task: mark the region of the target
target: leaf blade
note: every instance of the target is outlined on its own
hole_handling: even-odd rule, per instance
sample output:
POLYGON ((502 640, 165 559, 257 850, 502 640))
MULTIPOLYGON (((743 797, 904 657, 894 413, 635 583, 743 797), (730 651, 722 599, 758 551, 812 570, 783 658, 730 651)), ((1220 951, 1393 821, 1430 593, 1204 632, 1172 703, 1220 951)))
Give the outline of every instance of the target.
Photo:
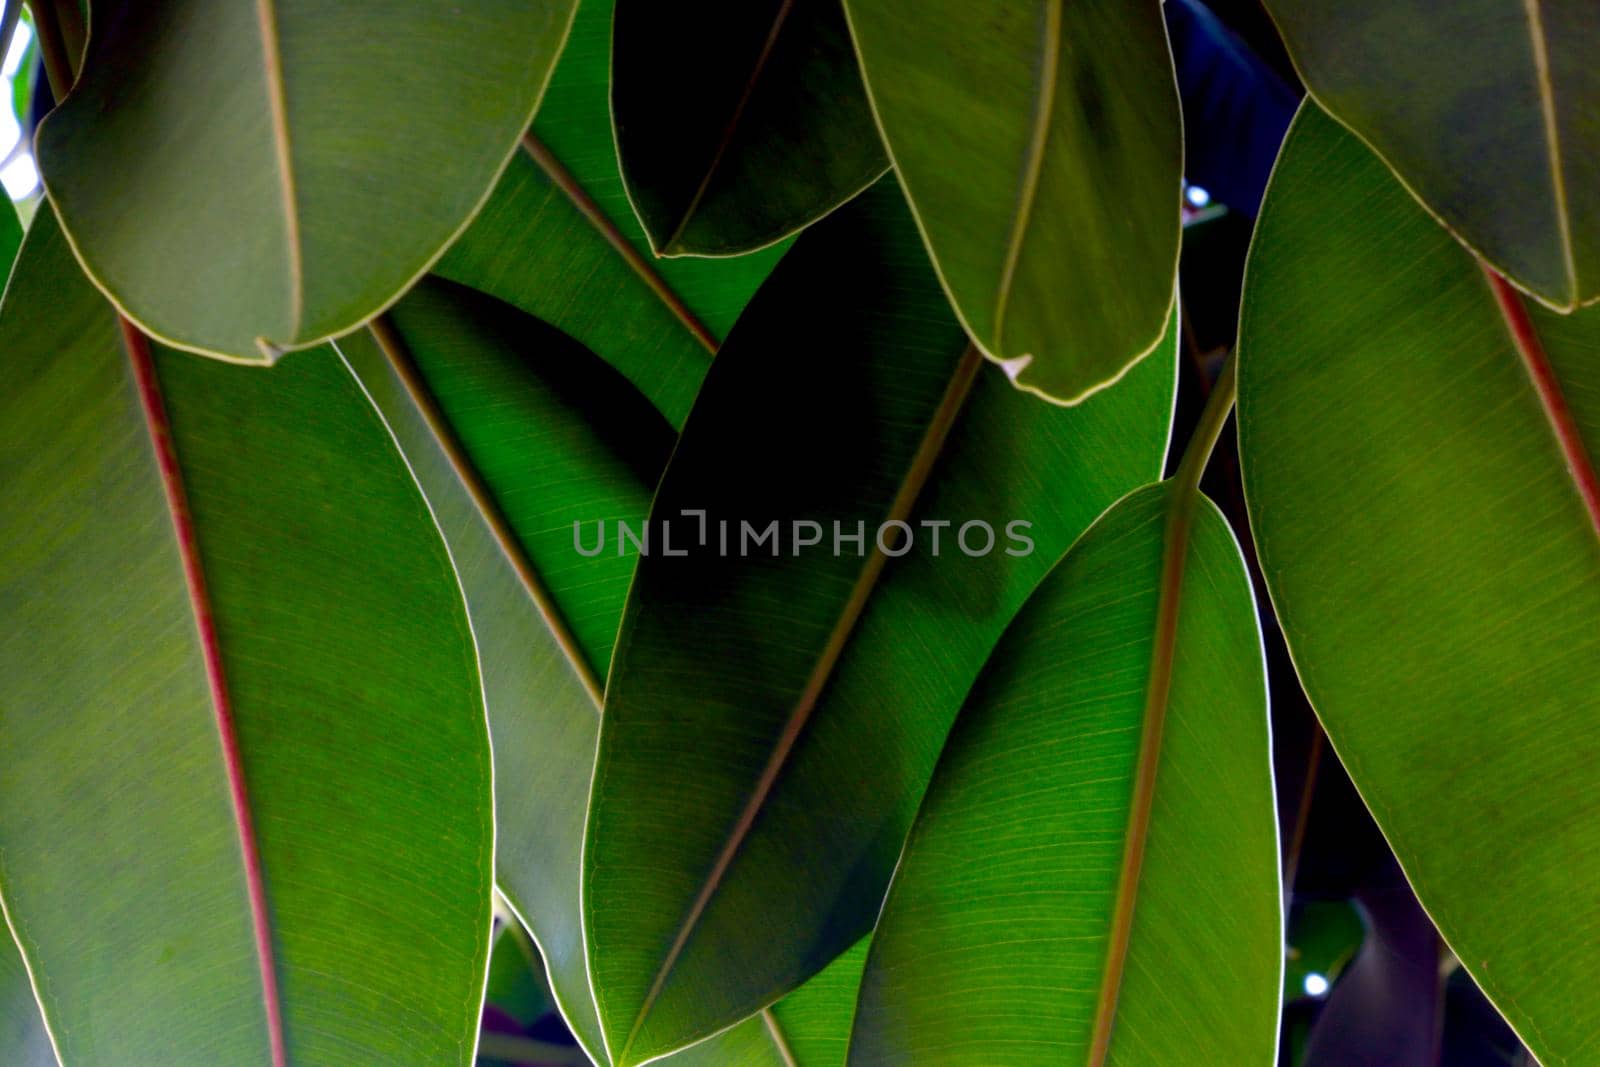
POLYGON ((1178 188, 1182 168, 1181 119, 1159 4, 1069 5, 1054 0, 982 10, 955 2, 939 5, 845 2, 878 124, 951 300, 974 341, 998 362, 1030 357, 1017 374, 1018 385, 1060 403, 1076 403, 1112 382, 1161 342, 1172 307, 1179 239, 1178 188))
POLYGON ((624 1063, 669 1051, 747 1015, 796 986, 866 933, 944 730, 987 649, 1047 564, 1112 498, 1157 473, 1170 412, 1173 348, 1100 405, 1069 412, 1022 397, 995 368, 981 366, 908 522, 988 520, 999 547, 981 561, 958 551, 956 525, 943 531, 945 559, 915 553, 890 562, 863 607, 854 597, 871 543, 791 556, 786 533, 781 563, 738 538, 773 521, 815 520, 825 536, 871 528, 896 509, 926 432, 964 361, 966 346, 892 186, 885 185, 805 233, 765 286, 716 362, 653 504, 654 520, 673 519, 673 549, 689 548, 690 560, 652 556, 640 562, 613 665, 589 824, 584 893, 591 965, 613 1054, 624 1063), (1005 523, 1014 517, 1034 523, 1037 557, 1005 557, 1005 523), (707 509, 709 540, 696 555, 696 525, 680 509, 707 509), (803 878, 774 878, 799 855, 816 857, 803 878), (841 650, 833 645, 846 612, 862 609, 841 650), (795 931, 780 942, 750 940, 753 928, 795 931), (718 521, 728 521, 728 557, 717 556, 718 521), (1101 442, 1103 466, 1085 462, 1089 440, 1101 442), (834 377, 854 383, 842 395, 830 386, 834 377), (701 622, 690 631, 677 622, 690 613, 701 622), (603 904, 617 898, 632 902, 624 912, 603 904), (639 1017, 635 1048, 622 1052, 639 1017))
POLYGON ((612 107, 623 174, 632 200, 659 255, 733 255, 753 251, 784 239, 861 192, 889 168, 865 97, 839 0, 774 0, 704 3, 690 13, 647 2, 621 0, 615 18, 612 107))
MULTIPOLYGON (((1379 159, 1317 108, 1306 107, 1288 140, 1252 255, 1241 322, 1240 412, 1242 471, 1263 570, 1303 683, 1337 751, 1436 925, 1480 985, 1544 1062, 1561 1062, 1584 1042, 1586 1013, 1561 994, 1561 975, 1574 961, 1546 939, 1537 917, 1555 908, 1577 929, 1600 920, 1593 904, 1551 889, 1560 878, 1581 878, 1592 830, 1574 823, 1563 799, 1587 781, 1587 742, 1573 724, 1596 705, 1592 674, 1600 599, 1600 540, 1545 406, 1481 269, 1409 196, 1379 159), (1536 765, 1545 791, 1536 797, 1512 786, 1536 765), (1505 880, 1489 885, 1470 874, 1491 858, 1505 880), (1322 494, 1313 500, 1288 479, 1314 479, 1322 494), (1501 884, 1518 886, 1514 909, 1496 898, 1501 884), (1470 789, 1456 769, 1475 767, 1470 789), (1330 286, 1313 301, 1311 286, 1330 286)), ((1588 309, 1564 316, 1529 307, 1528 312, 1586 443, 1600 430, 1593 388, 1598 317, 1588 309)))
POLYGON ((1132 834, 1147 689, 1155 676, 1169 484, 1137 490, 1103 515, 1045 580, 997 645, 948 742, 889 893, 867 965, 849 1062, 918 1062, 931 1056, 948 1063, 1106 1062, 1102 1033, 1109 1033, 1110 1062, 1266 1062, 1275 1051, 1281 940, 1264 669, 1248 582, 1237 546, 1215 506, 1203 500, 1185 554, 1167 727, 1157 739, 1159 770, 1125 973, 1111 967, 1124 844, 1132 834), (1101 1031, 1108 980, 1115 1027, 1101 1031), (971 1008, 958 1017, 944 1009, 953 999, 971 1008))
POLYGON ((82 74, 70 95, 40 127, 39 156, 49 195, 87 272, 117 305, 152 336, 186 349, 256 363, 350 330, 388 304, 441 253, 481 205, 529 120, 566 35, 572 12, 571 0, 485 6, 463 14, 424 4, 383 7, 344 4, 333 17, 318 7, 263 0, 252 5, 119 4, 98 11, 82 74), (418 78, 418 56, 452 73, 448 77, 418 78), (346 74, 333 81, 319 74, 331 67, 346 74), (432 131, 427 139, 409 135, 415 127, 432 131))
MULTIPOLYGON (((425 504, 390 437, 353 382, 327 353, 305 354, 264 375, 157 349, 154 360, 206 581, 264 884, 288 1055, 317 1058, 360 1047, 395 1062, 459 1062, 469 1058, 486 958, 491 820, 487 740, 474 655, 453 569, 425 504), (325 507, 337 488, 345 508, 325 507)), ((63 1057, 272 1059, 246 872, 198 629, 145 417, 111 311, 79 272, 51 216, 37 218, 0 316, 8 356, 30 387, 7 399, 0 467, 35 506, 7 513, 5 606, 15 628, 5 643, 7 767, 0 833, 6 905, 63 1057)))

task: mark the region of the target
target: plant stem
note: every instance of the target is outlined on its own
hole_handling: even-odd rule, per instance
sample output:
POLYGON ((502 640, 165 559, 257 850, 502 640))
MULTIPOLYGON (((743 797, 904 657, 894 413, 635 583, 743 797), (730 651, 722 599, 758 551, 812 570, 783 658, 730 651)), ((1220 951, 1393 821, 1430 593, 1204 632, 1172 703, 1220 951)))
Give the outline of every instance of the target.
POLYGON ((1110 928, 1109 943, 1093 1025, 1088 1063, 1093 1067, 1103 1067, 1109 1051, 1132 929, 1153 804, 1177 641, 1182 585, 1191 529, 1198 504, 1200 479, 1234 404, 1236 392, 1236 357, 1230 357, 1213 387, 1171 483, 1162 546, 1162 564, 1151 661, 1130 802, 1128 825, 1110 928))
POLYGON ((1237 355, 1228 358, 1210 392, 1178 468, 1173 477, 1175 493, 1192 496, 1197 489, 1202 475, 1234 405, 1237 390, 1236 379, 1237 355))
POLYGON ((34 24, 47 81, 54 103, 59 105, 70 90, 74 80, 74 68, 64 38, 56 7, 56 0, 42 0, 31 5, 34 15, 34 24))

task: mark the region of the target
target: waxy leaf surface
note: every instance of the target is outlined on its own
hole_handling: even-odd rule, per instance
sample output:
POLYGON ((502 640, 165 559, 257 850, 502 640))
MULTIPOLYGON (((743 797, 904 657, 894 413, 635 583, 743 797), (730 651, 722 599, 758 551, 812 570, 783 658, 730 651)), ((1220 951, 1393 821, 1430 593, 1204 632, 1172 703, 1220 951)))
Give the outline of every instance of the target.
POLYGON ((1546 304, 1565 309, 1600 298, 1600 65, 1600 7, 1560 0, 1462 0, 1442 5, 1423 0, 1356 0, 1335 5, 1315 0, 1266 0, 1299 71, 1314 98, 1374 148, 1433 214, 1484 258, 1546 304))
POLYGON ((955 0, 845 0, 870 97, 889 151, 942 280, 966 328, 986 355, 999 360, 1027 359, 1017 384, 1059 402, 1075 402, 1113 381, 1162 340, 1172 306, 1179 244, 1182 137, 1178 98, 1159 0, 1006 0, 997 4, 955 0))
POLYGON ((1347 771, 1384 832, 1425 909, 1469 972, 1544 1064, 1584 1063, 1600 1020, 1600 1005, 1584 992, 1600 913, 1600 825, 1594 805, 1600 707, 1600 502, 1594 489, 1595 443, 1600 437, 1600 308, 1557 316, 1498 283, 1405 192, 1379 158, 1313 105, 1306 105, 1290 135, 1267 196, 1249 263, 1241 318, 1239 415, 1243 479, 1263 572, 1302 683, 1347 771))
POLYGON ((244 361, 270 360, 280 349, 306 346, 351 329, 392 301, 440 254, 486 197, 533 113, 571 22, 574 0, 499 0, 457 6, 418 0, 323 3, 294 0, 213 3, 202 0, 109 0, 94 7, 94 27, 78 84, 38 131, 39 160, 49 195, 79 258, 97 284, 148 333, 179 346, 244 361))
POLYGON ((655 552, 640 561, 612 664, 585 850, 585 931, 602 1024, 615 1061, 632 1065, 717 1031, 793 989, 866 934, 946 730, 995 638, 1047 567, 1110 501, 1158 473, 1169 427, 1174 368, 1171 344, 1116 389, 1081 409, 1063 410, 1019 393, 969 346, 942 293, 896 188, 886 183, 804 233, 751 303, 713 366, 652 506, 655 552), (889 560, 872 542, 887 519, 913 525, 913 551, 889 560), (740 547, 746 523, 757 534, 776 521, 783 543, 740 547), (817 544, 794 553, 792 522, 816 523, 817 544), (1031 553, 1006 533, 1011 521, 1030 522, 1031 553), (965 532, 971 556, 957 542, 963 523, 989 523, 992 546, 978 526, 965 532), (728 523, 729 549, 719 551, 721 523, 728 523), (707 538, 700 535, 695 510, 705 510, 707 538))
POLYGON ((609 96, 612 0, 582 0, 560 61, 538 111, 532 132, 473 224, 437 265, 438 274, 503 299, 554 325, 609 362, 648 397, 675 427, 682 425, 716 346, 786 246, 732 259, 677 258, 656 260, 624 190, 611 129, 609 96))
POLYGON ((299 354, 266 372, 145 346, 83 277, 49 213, 35 219, 0 312, 0 345, 14 382, 0 406, 0 482, 20 505, 0 513, 0 891, 64 1062, 470 1064, 488 950, 493 835, 489 746, 475 654, 457 580, 434 521, 390 434, 334 353, 299 354))
POLYGON ((1282 953, 1277 844, 1263 658, 1248 574, 1225 520, 1209 501, 1200 500, 1177 588, 1164 586, 1169 483, 1137 490, 1100 518, 1042 583, 1000 640, 960 713, 902 855, 871 949, 851 1043, 850 1064, 1032 1065, 1037 1064, 1270 1064, 1274 1061, 1282 953), (1147 818, 1137 827, 1138 765, 1153 743, 1156 763, 1147 818), (1153 725, 1145 706, 1161 659, 1172 667, 1164 712, 1153 725), (1176 596, 1176 635, 1169 647, 1158 639, 1160 601, 1176 596), (1120 876, 1130 846, 1143 855, 1137 876, 1125 883, 1120 876))

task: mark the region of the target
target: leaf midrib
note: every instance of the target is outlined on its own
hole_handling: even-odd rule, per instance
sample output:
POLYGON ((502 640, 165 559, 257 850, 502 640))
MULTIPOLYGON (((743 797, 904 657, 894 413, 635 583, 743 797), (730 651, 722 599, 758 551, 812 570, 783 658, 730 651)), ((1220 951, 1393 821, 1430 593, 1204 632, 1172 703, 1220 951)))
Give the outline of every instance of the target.
POLYGON ((454 433, 402 337, 386 313, 369 322, 369 332, 390 366, 500 551, 513 570, 548 631, 598 715, 603 702, 603 685, 508 520, 504 516, 471 458, 454 433))
POLYGON ((1229 359, 1214 386, 1170 485, 1163 532, 1161 569, 1155 629, 1123 852, 1112 911, 1105 966, 1100 980, 1088 1058, 1089 1067, 1104 1067, 1115 1025, 1124 968, 1129 947, 1153 807, 1166 717, 1169 711, 1184 575, 1200 495, 1199 480, 1231 411, 1236 397, 1237 356, 1229 359))
POLYGON ((1588 516, 1596 535, 1600 538, 1600 481, 1584 440, 1567 404, 1559 379, 1544 350, 1542 341, 1521 296, 1510 283, 1480 258, 1478 262, 1512 342, 1529 377, 1531 386, 1566 464, 1568 477, 1588 516))
POLYGON ((992 343, 995 354, 1004 354, 1004 325, 1023 247, 1034 209, 1053 117, 1060 63, 1060 42, 1064 0, 1047 0, 1033 127, 1030 134, 1012 228, 1008 240, 995 303, 992 343))
MULTIPOLYGON (((800 691, 747 802, 725 839, 723 847, 685 916, 638 1011, 616 1060, 623 1063, 682 953, 780 775, 886 565, 888 557, 876 541, 804 685, 800 691)), ((883 525, 907 519, 938 458, 985 357, 976 345, 968 345, 955 369, 886 514, 883 525)))
POLYGON ((1568 286, 1568 304, 1575 307, 1581 300, 1571 229, 1565 174, 1548 53, 1548 44, 1543 25, 1541 0, 1524 0, 1524 7, 1534 59, 1535 74, 1539 96, 1559 236, 1568 286))
POLYGON ((745 112, 755 92, 794 5, 794 0, 782 0, 745 84, 725 125, 693 195, 685 207, 675 228, 662 247, 662 251, 669 253, 674 251, 708 191, 712 181, 736 134, 745 112))
MULTIPOLYGON (((298 204, 293 173, 287 110, 287 94, 278 39, 274 0, 255 0, 262 51, 264 81, 272 122, 274 149, 279 181, 281 206, 284 214, 286 249, 289 277, 289 331, 282 343, 292 345, 298 338, 303 317, 303 254, 298 215, 298 204)), ((269 363, 275 359, 279 349, 269 338, 261 337, 255 340, 269 363)))
POLYGON ((230 796, 231 809, 241 853, 272 1066, 285 1067, 287 1062, 281 1004, 261 857, 253 825, 252 814, 222 656, 197 535, 187 500, 179 461, 148 339, 125 317, 118 314, 118 325, 163 487, 199 643, 230 796))

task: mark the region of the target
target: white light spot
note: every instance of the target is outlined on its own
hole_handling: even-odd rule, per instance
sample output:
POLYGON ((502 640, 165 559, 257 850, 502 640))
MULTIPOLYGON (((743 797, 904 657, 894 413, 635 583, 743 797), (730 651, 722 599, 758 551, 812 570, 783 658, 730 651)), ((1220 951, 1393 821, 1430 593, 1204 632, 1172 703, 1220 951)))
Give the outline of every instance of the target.
POLYGON ((1319 998, 1327 994, 1331 985, 1327 978, 1320 973, 1310 972, 1304 977, 1303 984, 1305 992, 1310 996, 1319 998))
POLYGON ((1211 202, 1211 194, 1205 189, 1196 185, 1188 185, 1186 192, 1186 198, 1191 205, 1196 208, 1203 208, 1211 202))
POLYGON ((32 37, 31 28, 25 23, 19 22, 14 30, 13 37, 0 70, 4 77, 11 78, 15 76, 25 56, 32 37))
POLYGON ((21 200, 32 194, 39 186, 39 173, 31 153, 24 153, 17 156, 0 171, 0 182, 12 200, 21 200))

